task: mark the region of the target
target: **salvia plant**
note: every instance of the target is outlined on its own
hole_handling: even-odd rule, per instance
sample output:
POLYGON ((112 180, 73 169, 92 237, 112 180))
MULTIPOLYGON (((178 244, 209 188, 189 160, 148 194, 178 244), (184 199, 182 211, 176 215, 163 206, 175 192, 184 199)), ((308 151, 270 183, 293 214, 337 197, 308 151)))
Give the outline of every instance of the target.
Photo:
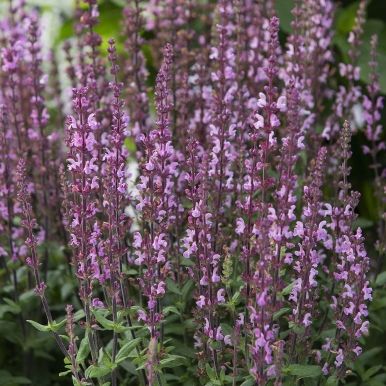
POLYGON ((371 39, 370 82, 365 86, 360 80, 359 56, 367 1, 360 1, 354 25, 347 39, 351 47, 344 61, 334 54, 332 25, 336 9, 333 0, 295 0, 291 32, 283 42, 273 1, 225 0, 207 2, 172 0, 128 1, 123 11, 122 35, 105 42, 96 31, 100 18, 96 0, 77 1, 73 36, 61 47, 64 64, 59 68, 55 52, 42 50, 40 13, 14 0, 1 20, 0 125, 0 250, 4 281, 13 297, 5 299, 11 311, 31 288, 40 302, 42 312, 12 312, 26 335, 29 324, 52 337, 63 357, 60 374, 78 385, 193 385, 337 385, 351 375, 369 329, 368 306, 373 297, 368 271, 379 266, 385 251, 385 172, 380 161, 385 148, 380 120, 382 108, 377 65, 377 35, 371 39), (351 138, 359 133, 366 138, 363 154, 370 159, 379 211, 377 258, 369 259, 356 212, 360 197, 350 184, 351 138), (59 258, 67 263, 59 275, 69 278, 65 309, 53 304, 48 278, 59 258), (147 66, 150 51, 158 73, 147 66), (361 111, 362 123, 355 118, 361 111))

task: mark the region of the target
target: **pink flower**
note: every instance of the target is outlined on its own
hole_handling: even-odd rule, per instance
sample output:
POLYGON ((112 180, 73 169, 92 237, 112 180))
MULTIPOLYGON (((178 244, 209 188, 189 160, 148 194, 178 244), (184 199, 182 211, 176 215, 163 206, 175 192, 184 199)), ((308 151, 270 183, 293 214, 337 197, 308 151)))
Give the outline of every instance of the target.
POLYGON ((198 301, 196 301, 197 306, 201 309, 206 305, 205 297, 202 295, 201 294, 198 301))
POLYGON ((334 362, 335 366, 339 368, 343 364, 344 358, 343 350, 339 348, 338 353, 334 362))
POLYGON ((92 301, 92 307, 95 308, 103 308, 105 307, 103 302, 98 298, 93 298, 92 301))
POLYGON ((306 313, 303 319, 303 325, 307 327, 311 325, 312 323, 311 319, 311 315, 310 313, 306 313))
POLYGON ((278 109, 282 112, 285 112, 287 108, 287 100, 285 96, 280 96, 277 101, 277 105, 278 109))
POLYGON ((232 346, 232 342, 231 337, 230 335, 225 335, 224 338, 224 344, 231 346, 232 346))
POLYGON ((243 219, 242 218, 238 218, 236 221, 236 231, 235 229, 236 234, 240 235, 244 233, 245 229, 245 223, 243 219))
POLYGON ((195 207, 192 211, 192 216, 195 218, 199 218, 201 214, 200 209, 199 211, 198 203, 196 203, 195 207))
POLYGON ((218 303, 223 303, 225 302, 225 298, 224 296, 225 290, 222 288, 217 291, 217 299, 218 303))

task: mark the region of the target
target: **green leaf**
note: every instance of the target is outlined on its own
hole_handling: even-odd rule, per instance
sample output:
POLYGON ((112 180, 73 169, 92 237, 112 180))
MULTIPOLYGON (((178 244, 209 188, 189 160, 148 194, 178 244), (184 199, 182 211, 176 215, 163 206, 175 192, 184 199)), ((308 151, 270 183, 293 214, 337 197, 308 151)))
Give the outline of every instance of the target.
POLYGON ((353 227, 356 228, 360 227, 360 228, 364 229, 372 227, 374 224, 374 222, 368 219, 362 217, 358 217, 354 222, 353 227))
POLYGON ((194 266, 194 262, 190 259, 185 259, 185 258, 181 260, 180 264, 183 266, 194 266))
POLYGON ((308 365, 292 364, 283 369, 283 372, 289 375, 293 375, 299 377, 300 379, 303 378, 311 378, 321 376, 322 372, 320 367, 316 365, 308 365))
POLYGON ((87 383, 83 383, 79 381, 73 376, 72 375, 73 386, 81 386, 90 385, 87 383))
POLYGON ((375 283, 376 286, 384 286, 382 285, 386 284, 386 271, 385 271, 381 273, 377 276, 375 283))
POLYGON ((183 286, 181 293, 182 293, 182 298, 185 300, 183 301, 187 301, 191 292, 194 287, 194 283, 193 280, 190 279, 186 281, 186 282, 183 286))
POLYGON ((205 384, 205 386, 221 386, 222 384, 220 380, 211 380, 211 381, 205 384))
POLYGON ((126 0, 112 0, 112 2, 121 7, 127 6, 125 5, 127 4, 126 0))
POLYGON ((87 368, 85 372, 85 376, 89 378, 101 378, 105 376, 110 373, 111 373, 112 370, 108 367, 104 365, 99 366, 93 365, 91 365, 91 366, 87 368))
POLYGON ((0 306, 0 319, 2 319, 7 312, 15 314, 19 312, 15 312, 15 309, 13 307, 6 304, 4 304, 0 306))
POLYGON ((303 325, 296 323, 292 321, 289 321, 288 326, 289 324, 289 329, 293 331, 294 332, 299 335, 304 334, 305 328, 303 325))
POLYGON ((5 370, 0 370, 0 382, 1 386, 13 386, 20 385, 31 384, 31 382, 28 378, 20 376, 13 376, 12 374, 5 370))
POLYGON ((339 381, 337 377, 335 376, 337 375, 333 375, 329 377, 326 382, 326 386, 337 386, 339 385, 339 381))
POLYGON ((125 326, 124 326, 122 322, 120 323, 115 323, 113 326, 113 330, 118 333, 120 333, 124 332, 129 328, 125 326))
MULTIPOLYGON (((116 5, 112 3, 105 2, 105 3, 100 4, 99 8, 100 14, 100 22, 95 27, 95 31, 101 35, 102 39, 101 52, 107 52, 108 43, 108 39, 112 37, 118 37, 120 34, 120 28, 122 17, 122 12, 121 8, 116 5)), ((121 50, 121 45, 119 44, 119 40, 117 40, 117 50, 121 50)))
POLYGON ((381 352, 383 351, 383 347, 378 346, 367 350, 363 352, 356 362, 359 363, 367 363, 371 360, 381 352))
POLYGON ((225 336, 226 335, 232 335, 234 331, 234 330, 233 326, 230 325, 226 323, 221 323, 221 328, 225 336))
POLYGON ((55 332, 59 330, 65 325, 67 320, 65 319, 61 320, 63 321, 57 323, 56 321, 53 321, 51 325, 50 323, 50 329, 51 331, 55 331, 55 332))
POLYGON ((216 373, 214 369, 207 363, 206 362, 205 369, 206 367, 206 372, 210 380, 212 381, 217 379, 216 373))
MULTIPOLYGON (((127 149, 130 153, 134 154, 136 150, 136 145, 134 140, 132 139, 134 138, 127 138, 124 140, 124 144, 127 149)), ((134 272, 137 273, 137 271, 134 272)))
POLYGON ((182 295, 181 291, 177 285, 173 280, 169 279, 166 280, 167 288, 168 290, 173 293, 178 295, 182 295))
POLYGON ((160 361, 161 368, 171 368, 180 366, 184 364, 185 364, 186 361, 184 357, 177 355, 169 355, 169 356, 161 360, 160 361))
POLYGON ((108 367, 111 371, 114 367, 115 368, 118 366, 114 363, 112 363, 110 355, 106 350, 104 347, 101 347, 99 351, 98 360, 98 365, 108 367))
POLYGON ((177 315, 181 315, 180 311, 176 308, 178 307, 172 306, 168 306, 163 309, 163 313, 166 315, 170 313, 173 313, 177 315))
POLYGON ((94 310, 93 313, 99 324, 107 330, 114 330, 115 325, 114 322, 108 319, 103 315, 102 315, 100 311, 96 310, 94 310))
POLYGON ((69 297, 73 292, 74 290, 74 286, 72 282, 67 282, 62 285, 60 289, 61 295, 62 298, 65 299, 69 297))
POLYGON ((238 304, 240 297, 241 293, 240 291, 236 291, 232 297, 231 301, 233 302, 231 303, 238 304))
POLYGON ((34 328, 42 332, 47 332, 51 330, 51 327, 48 325, 43 325, 36 322, 32 320, 27 320, 27 322, 31 324, 34 328))
POLYGON ((375 375, 378 371, 382 369, 383 365, 377 365, 372 367, 366 371, 363 377, 363 381, 367 381, 375 375))
POLYGON ((123 345, 119 351, 115 359, 115 362, 118 364, 128 358, 129 354, 140 344, 141 340, 141 338, 136 338, 132 340, 123 345))
MULTIPOLYGON (((11 378, 10 386, 12 383, 12 386, 18 385, 22 385, 31 384, 31 382, 28 378, 20 376, 15 376, 11 378)), ((5 386, 4 384, 3 386, 5 386)))
POLYGON ((76 362, 78 363, 82 363, 88 356, 90 352, 90 350, 88 336, 86 335, 82 340, 80 344, 78 352, 76 358, 76 362))
POLYGON ((9 312, 16 314, 20 313, 21 311, 21 307, 17 303, 12 300, 8 298, 3 298, 4 302, 9 306, 9 312))
POLYGON ((384 381, 380 381, 372 379, 367 382, 366 381, 366 386, 385 386, 385 385, 384 381))
POLYGON ((84 318, 85 317, 85 313, 84 310, 78 310, 74 315, 74 321, 76 322, 84 318))
POLYGON ((355 23, 355 19, 359 3, 358 1, 357 1, 347 7, 341 8, 337 11, 336 26, 337 33, 344 35, 349 33, 353 28, 355 23))
POLYGON ((385 385, 386 383, 386 373, 382 373, 375 375, 370 381, 370 383, 377 382, 382 383, 380 384, 385 385))
POLYGON ((274 312, 273 319, 275 321, 281 317, 282 316, 290 312, 291 310, 291 308, 287 307, 285 307, 281 309, 275 313, 274 312))
POLYGON ((61 377, 65 376, 71 373, 73 371, 71 369, 63 372, 60 372, 59 375, 61 377))
POLYGON ((283 289, 281 293, 285 296, 290 294, 295 284, 295 281, 292 282, 283 289))
POLYGON ((245 380, 241 385, 242 386, 253 386, 257 383, 256 382, 252 376, 248 376, 245 380))
POLYGON ((291 27, 292 15, 291 10, 293 9, 294 5, 294 1, 292 0, 277 0, 275 6, 276 4, 276 8, 277 14, 280 20, 280 27, 284 32, 289 33, 291 32, 291 27))

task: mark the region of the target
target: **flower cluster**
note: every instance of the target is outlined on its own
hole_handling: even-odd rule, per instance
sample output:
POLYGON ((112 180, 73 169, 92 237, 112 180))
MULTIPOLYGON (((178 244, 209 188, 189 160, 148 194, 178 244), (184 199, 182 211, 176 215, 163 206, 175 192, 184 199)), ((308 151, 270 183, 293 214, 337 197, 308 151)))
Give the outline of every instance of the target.
MULTIPOLYGON (((67 77, 72 89, 72 102, 65 114, 66 101, 55 95, 57 114, 49 115, 46 100, 62 89, 54 59, 46 80, 39 30, 40 16, 20 1, 1 22, 0 92, 0 257, 17 299, 19 275, 14 270, 25 263, 31 269, 48 324, 38 328, 51 333, 66 359, 65 365, 75 385, 120 384, 160 385, 187 377, 174 368, 194 363, 187 376, 202 378, 202 384, 238 384, 279 385, 296 383, 299 367, 319 378, 315 383, 326 384, 327 379, 344 380, 362 349, 362 339, 369 333, 368 302, 373 298, 369 277, 371 260, 365 249, 365 235, 355 220, 360 196, 350 185, 351 136, 363 129, 367 143, 363 150, 371 158, 380 207, 384 210, 383 192, 385 174, 379 163, 385 148, 382 138, 380 90, 376 57, 377 38, 373 36, 370 83, 365 88, 359 81, 358 51, 362 40, 366 1, 361 0, 353 30, 348 38, 353 47, 348 53, 349 63, 334 62, 331 27, 336 8, 332 0, 295 2, 291 32, 282 48, 279 21, 272 1, 261 2, 221 0, 217 2, 149 1, 145 10, 141 1, 133 0, 123 10, 123 43, 109 38, 105 54, 103 38, 98 34, 99 12, 97 0, 76 1, 74 39, 64 43, 67 77), (66 318, 56 324, 50 311, 45 283, 47 270, 60 263, 50 255, 54 244, 67 255, 68 280, 78 289, 66 309, 66 318), (364 110, 364 126, 350 124, 361 102, 364 110), (160 68, 153 84, 153 65, 160 68), (338 65, 339 74, 330 70, 338 65), (65 326, 66 336, 58 333, 65 326)), ((385 227, 381 219, 379 240, 385 227)))

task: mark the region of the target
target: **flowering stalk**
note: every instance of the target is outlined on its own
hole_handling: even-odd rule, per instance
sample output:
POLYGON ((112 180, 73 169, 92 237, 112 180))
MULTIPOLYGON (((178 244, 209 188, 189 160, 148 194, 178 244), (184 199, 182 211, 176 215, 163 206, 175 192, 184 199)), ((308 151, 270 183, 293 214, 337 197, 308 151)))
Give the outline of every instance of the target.
MULTIPOLYGON (((214 235, 217 235, 220 229, 221 218, 225 210, 224 205, 229 205, 229 198, 225 197, 226 192, 232 191, 233 183, 233 179, 232 162, 234 158, 232 144, 235 136, 234 125, 230 125, 230 106, 234 98, 235 88, 232 88, 231 84, 235 76, 233 68, 235 58, 233 49, 230 45, 226 27, 227 20, 232 9, 230 4, 225 0, 220 2, 219 7, 220 24, 217 25, 218 37, 218 47, 212 47, 211 58, 216 60, 217 67, 211 76, 214 83, 212 99, 213 103, 211 115, 210 136, 212 144, 211 152, 210 156, 209 173, 213 181, 213 190, 217 193, 213 195, 214 235)), ((217 237, 213 239, 213 247, 214 251, 219 251, 221 247, 217 242, 217 237)))
MULTIPOLYGON (((143 27, 144 22, 140 5, 138 0, 134 0, 133 4, 128 5, 123 11, 124 21, 123 27, 125 38, 125 48, 130 54, 125 64, 124 70, 127 83, 125 88, 127 95, 127 104, 132 121, 131 126, 131 131, 138 145, 140 145, 139 136, 142 134, 147 134, 149 130, 149 110, 146 84, 148 76, 148 72, 145 65, 145 59, 141 51, 141 45, 143 41, 139 32, 143 27)), ((138 158, 141 158, 141 150, 138 148, 138 158)))
MULTIPOLYGON (((117 303, 120 292, 122 297, 125 297, 121 284, 121 269, 125 250, 122 245, 128 220, 124 210, 128 200, 128 194, 126 180, 127 176, 126 169, 126 161, 128 153, 124 146, 124 141, 126 133, 127 119, 123 110, 123 102, 120 97, 122 86, 117 79, 119 68, 117 64, 117 57, 115 45, 115 41, 110 38, 108 51, 111 68, 111 73, 115 79, 110 85, 113 93, 112 112, 112 129, 110 134, 109 143, 110 147, 106 148, 103 160, 105 165, 104 178, 104 206, 106 209, 108 219, 107 224, 108 234, 105 247, 107 255, 107 266, 103 269, 108 270, 110 278, 110 294, 112 310, 113 322, 117 324, 117 303)), ((118 338, 118 334, 115 330, 113 334, 112 360, 114 363, 117 352, 118 338)), ((112 385, 116 386, 116 374, 113 370, 112 377, 112 385)), ((128 301, 124 301, 126 307, 128 301)))
POLYGON ((380 163, 381 154, 386 148, 386 144, 382 137, 382 132, 383 128, 381 122, 381 116, 384 103, 384 99, 380 94, 379 76, 377 70, 378 65, 377 56, 378 38, 374 34, 371 39, 371 59, 369 63, 370 69, 370 81, 367 87, 367 95, 364 95, 362 106, 363 105, 365 120, 365 126, 364 133, 367 140, 368 144, 363 146, 363 152, 371 157, 371 168, 374 173, 374 184, 375 194, 378 200, 378 211, 380 214, 377 230, 378 235, 377 248, 379 252, 379 257, 377 265, 377 273, 381 269, 382 259, 386 251, 385 238, 385 233, 386 227, 385 223, 386 201, 384 197, 385 175, 385 171, 380 163))
POLYGON ((280 304, 276 305, 277 301, 277 294, 278 290, 282 289, 283 283, 279 282, 279 277, 280 271, 283 267, 283 263, 288 264, 292 263, 292 258, 290 250, 293 248, 293 233, 291 230, 293 224, 296 219, 295 208, 297 200, 295 190, 297 183, 297 176, 295 173, 295 167, 299 157, 299 153, 304 147, 304 131, 302 131, 299 110, 299 95, 294 83, 291 83, 287 94, 288 107, 287 136, 282 139, 282 144, 280 150, 280 154, 281 160, 279 166, 279 175, 277 187, 275 194, 276 205, 271 209, 271 213, 274 219, 269 232, 274 244, 274 260, 272 265, 273 273, 273 290, 273 307, 275 312, 280 308, 280 304))
POLYGON ((332 69, 333 57, 330 47, 333 35, 332 25, 336 8, 331 0, 312 0, 307 3, 297 0, 292 11, 293 19, 291 25, 293 32, 287 40, 286 65, 284 78, 285 82, 293 81, 298 91, 299 95, 301 125, 308 140, 307 153, 313 158, 321 145, 322 137, 314 128, 320 112, 325 109, 323 103, 324 97, 332 93, 328 83, 332 69))
POLYGON ((349 123, 345 120, 340 141, 342 163, 340 169, 341 179, 339 185, 339 199, 336 207, 326 206, 326 213, 330 219, 328 227, 332 230, 333 236, 332 242, 328 241, 328 247, 333 249, 336 258, 332 261, 333 283, 331 294, 331 308, 334 312, 336 329, 334 340, 328 340, 322 348, 329 353, 323 368, 325 374, 332 372, 332 360, 336 368, 336 373, 339 378, 344 379, 346 363, 361 354, 362 350, 359 344, 359 338, 368 333, 368 323, 366 319, 368 315, 367 302, 372 299, 372 290, 366 277, 369 266, 369 260, 363 244, 362 232, 360 228, 354 230, 355 210, 359 200, 359 194, 355 192, 350 192, 351 186, 348 180, 350 169, 347 164, 351 154, 350 147, 351 131, 349 123))
POLYGON ((36 237, 34 233, 37 226, 36 220, 33 216, 32 207, 30 201, 30 195, 26 178, 26 169, 24 160, 19 160, 17 168, 17 198, 22 208, 23 214, 22 226, 25 227, 27 234, 26 245, 28 246, 31 255, 26 260, 27 265, 29 266, 33 273, 35 284, 35 292, 40 298, 44 312, 46 316, 48 324, 58 346, 66 358, 69 357, 68 351, 65 347, 61 337, 59 335, 53 328, 54 322, 45 293, 46 289, 46 284, 41 280, 39 270, 39 260, 37 252, 38 239, 36 237))
POLYGON ((44 275, 46 275, 48 260, 47 240, 50 238, 50 231, 52 224, 50 223, 48 193, 49 182, 48 175, 49 177, 51 158, 49 152, 50 147, 47 138, 46 128, 49 118, 44 99, 43 94, 45 86, 45 82, 43 78, 43 72, 41 68, 41 48, 39 42, 39 38, 38 21, 34 18, 30 19, 28 42, 29 44, 28 49, 31 56, 31 77, 28 79, 32 89, 32 101, 31 112, 32 122, 28 135, 30 140, 35 141, 38 147, 40 155, 39 159, 32 159, 38 166, 39 173, 37 177, 40 188, 36 190, 40 191, 42 196, 40 199, 41 203, 40 207, 42 212, 42 217, 44 236, 44 259, 43 263, 44 269, 44 275))
POLYGON ((89 105, 87 88, 74 89, 73 106, 77 118, 70 116, 67 123, 67 144, 69 149, 67 163, 71 177, 70 181, 71 189, 70 213, 71 221, 68 225, 73 253, 73 262, 80 285, 79 293, 85 310, 88 336, 90 344, 93 361, 97 360, 98 351, 96 338, 91 325, 91 314, 92 278, 102 280, 109 277, 109 271, 100 276, 97 260, 100 231, 99 226, 96 220, 96 215, 98 208, 95 195, 99 188, 97 158, 96 144, 94 132, 98 125, 93 114, 88 113, 89 105))
POLYGON ((76 360, 77 353, 78 351, 76 341, 76 337, 74 329, 74 322, 73 305, 66 305, 66 332, 69 338, 68 354, 71 364, 71 369, 72 373, 76 380, 80 383, 81 379, 77 370, 78 366, 76 360))
MULTIPOLYGON (((268 194, 274 182, 272 178, 268 177, 268 163, 276 147, 275 129, 280 125, 278 113, 286 110, 286 101, 284 96, 279 97, 276 102, 276 88, 274 84, 278 71, 276 58, 278 47, 278 18, 272 17, 269 23, 269 54, 268 63, 265 69, 267 84, 264 88, 265 93, 260 93, 257 103, 258 108, 254 115, 250 124, 251 128, 250 137, 252 144, 251 157, 245 161, 245 169, 247 173, 243 187, 246 197, 242 205, 247 221, 246 226, 243 218, 238 219, 238 225, 237 232, 244 235, 246 242, 243 247, 242 254, 245 265, 244 275, 246 283, 246 308, 245 315, 251 326, 252 338, 254 347, 251 353, 253 361, 252 373, 258 382, 265 382, 266 376, 264 369, 266 365, 271 365, 272 361, 271 342, 275 335, 269 326, 271 318, 269 307, 271 301, 268 293, 268 289, 272 283, 272 272, 270 272, 270 259, 269 230, 272 217, 268 214, 273 211, 268 202, 268 194), (256 271, 252 271, 252 258, 256 253, 260 257, 256 265, 256 271), (255 200, 257 194, 259 198, 255 200)), ((245 350, 247 357, 249 352, 245 350)))
POLYGON ((15 41, 9 41, 10 46, 2 49, 2 53, 1 57, 2 61, 2 71, 8 73, 8 77, 4 78, 4 82, 2 86, 4 91, 2 93, 9 112, 11 124, 13 125, 15 134, 17 151, 21 153, 25 150, 25 142, 26 131, 22 119, 21 101, 22 97, 20 92, 22 80, 21 68, 22 54, 23 47, 22 43, 17 46, 15 41))
POLYGON ((349 63, 339 63, 339 72, 341 77, 345 80, 347 85, 340 85, 335 97, 336 99, 336 106, 332 114, 328 119, 322 134, 323 138, 330 140, 337 140, 340 126, 339 119, 349 118, 352 116, 354 106, 360 101, 362 94, 361 89, 358 83, 360 79, 360 68, 358 64, 360 49, 362 43, 363 29, 366 14, 367 0, 361 0, 357 12, 353 29, 349 34, 348 41, 350 48, 348 53, 349 63))
POLYGON ((169 127, 169 114, 171 110, 168 85, 170 78, 170 72, 173 52, 170 45, 166 45, 164 49, 164 60, 157 77, 156 88, 157 127, 147 135, 142 134, 141 139, 145 150, 145 154, 141 169, 140 183, 137 187, 139 191, 139 201, 135 208, 143 215, 141 219, 143 226, 142 232, 137 232, 134 236, 134 246, 138 257, 134 263, 144 268, 143 276, 139 280, 143 293, 147 298, 147 312, 141 311, 138 318, 144 321, 150 332, 151 340, 152 356, 149 352, 147 370, 149 383, 153 385, 155 374, 153 364, 159 360, 157 349, 158 342, 163 340, 160 324, 163 317, 161 299, 165 293, 166 285, 165 280, 171 267, 168 255, 171 245, 171 241, 168 236, 168 231, 172 226, 175 220, 175 208, 177 204, 174 194, 173 182, 177 166, 171 141, 171 135, 169 127))
MULTIPOLYGON (((350 189, 350 129, 345 122, 340 141, 336 141, 340 119, 349 118, 363 91, 369 94, 363 100, 366 124, 365 135, 380 192, 384 180, 380 162, 383 145, 380 126, 381 102, 375 62, 376 40, 372 39, 371 83, 366 90, 359 88, 358 50, 362 37, 366 0, 361 1, 354 30, 349 38, 355 47, 349 53, 349 63, 340 66, 340 76, 332 71, 331 25, 335 8, 331 0, 295 1, 293 28, 284 53, 279 42, 279 19, 274 16, 274 1, 224 0, 202 4, 177 0, 151 0, 145 10, 139 0, 129 1, 124 11, 123 33, 127 52, 121 54, 113 39, 109 40, 107 59, 100 52, 102 40, 95 30, 100 18, 96 0, 76 1, 76 41, 64 45, 69 82, 73 87, 72 115, 66 119, 67 160, 63 163, 59 133, 47 116, 46 107, 63 109, 58 84, 50 91, 51 100, 46 102, 44 69, 39 38, 39 20, 34 11, 12 3, 10 16, 0 21, 0 114, 0 253, 22 261, 29 247, 28 262, 48 321, 44 329, 51 330, 66 359, 74 384, 139 383, 152 386, 183 381, 183 366, 194 358, 181 358, 194 343, 198 383, 225 383, 288 384, 304 366, 316 375, 313 383, 323 383, 329 375, 343 381, 361 350, 361 341, 369 328, 367 307, 372 295, 368 281, 369 259, 365 252, 363 236, 355 221, 359 195, 350 189), (48 257, 51 241, 73 261, 68 273, 77 277, 79 303, 85 312, 84 337, 79 344, 73 306, 67 306, 66 344, 58 333, 63 324, 52 321, 37 253, 41 248, 48 257), (155 84, 155 114, 147 92, 154 66, 158 65, 165 40, 164 56, 155 84), (16 161, 27 157, 28 169, 21 165, 16 179, 16 161), (303 183, 307 160, 313 158, 308 176, 303 183), (60 215, 55 216, 58 197, 63 201, 60 215), (55 226, 62 220, 69 237, 55 226), (333 330, 335 334, 324 342, 319 338, 333 330), (130 186, 128 168, 133 166, 134 172, 130 186), (20 201, 14 200, 18 180, 20 201), (170 337, 178 355, 171 354, 170 337), (135 365, 138 373, 124 374, 135 365), (21 215, 25 231, 17 221, 21 215), (121 84, 119 64, 123 64, 121 84), (109 67, 111 83, 106 81, 109 67), (173 328, 177 320, 182 329, 173 328)), ((15 268, 16 290, 23 291, 24 277, 15 268)), ((16 264, 5 262, 10 272, 16 264)))
MULTIPOLYGON (((326 148, 321 148, 312 170, 310 178, 312 179, 309 185, 304 186, 304 206, 302 216, 302 221, 297 221, 294 231, 294 235, 300 238, 297 249, 294 253, 297 258, 294 262, 295 278, 295 283, 292 289, 289 299, 293 303, 292 320, 295 325, 301 327, 300 334, 292 332, 292 339, 290 353, 293 359, 295 354, 296 346, 300 349, 300 341, 306 337, 309 336, 315 310, 313 304, 316 289, 318 284, 316 279, 321 260, 317 248, 317 242, 326 240, 327 234, 324 228, 326 221, 320 219, 321 200, 322 173, 326 157, 326 148)), ((299 350, 298 355, 302 352, 299 350)))
MULTIPOLYGON (((94 30, 99 22, 99 8, 96 0, 83 0, 88 6, 84 9, 79 9, 80 18, 78 27, 79 31, 79 47, 80 49, 79 58, 84 84, 87 87, 90 112, 94 113, 97 124, 94 130, 96 155, 98 170, 98 177, 101 181, 103 174, 103 148, 102 144, 106 141, 107 132, 109 119, 102 119, 102 116, 108 116, 112 113, 108 109, 104 107, 104 100, 108 96, 104 94, 108 89, 105 71, 105 67, 102 61, 100 50, 102 43, 102 37, 94 30), (84 60, 88 57, 89 61, 84 60)), ((102 206, 103 196, 103 184, 100 183, 98 197, 100 206, 102 206)))
POLYGON ((207 206, 208 166, 207 156, 198 145, 197 141, 192 140, 189 144, 189 154, 187 162, 189 167, 186 177, 188 189, 186 193, 192 204, 192 208, 189 213, 187 234, 183 240, 184 248, 184 257, 195 260, 195 268, 192 273, 198 285, 197 318, 200 325, 200 330, 196 335, 196 347, 205 349, 205 359, 212 361, 217 375, 219 371, 219 366, 215 344, 220 343, 230 344, 230 336, 224 336, 221 327, 218 322, 218 306, 225 303, 225 289, 221 287, 220 268, 220 255, 213 250, 213 230, 214 224, 212 214, 207 206))

